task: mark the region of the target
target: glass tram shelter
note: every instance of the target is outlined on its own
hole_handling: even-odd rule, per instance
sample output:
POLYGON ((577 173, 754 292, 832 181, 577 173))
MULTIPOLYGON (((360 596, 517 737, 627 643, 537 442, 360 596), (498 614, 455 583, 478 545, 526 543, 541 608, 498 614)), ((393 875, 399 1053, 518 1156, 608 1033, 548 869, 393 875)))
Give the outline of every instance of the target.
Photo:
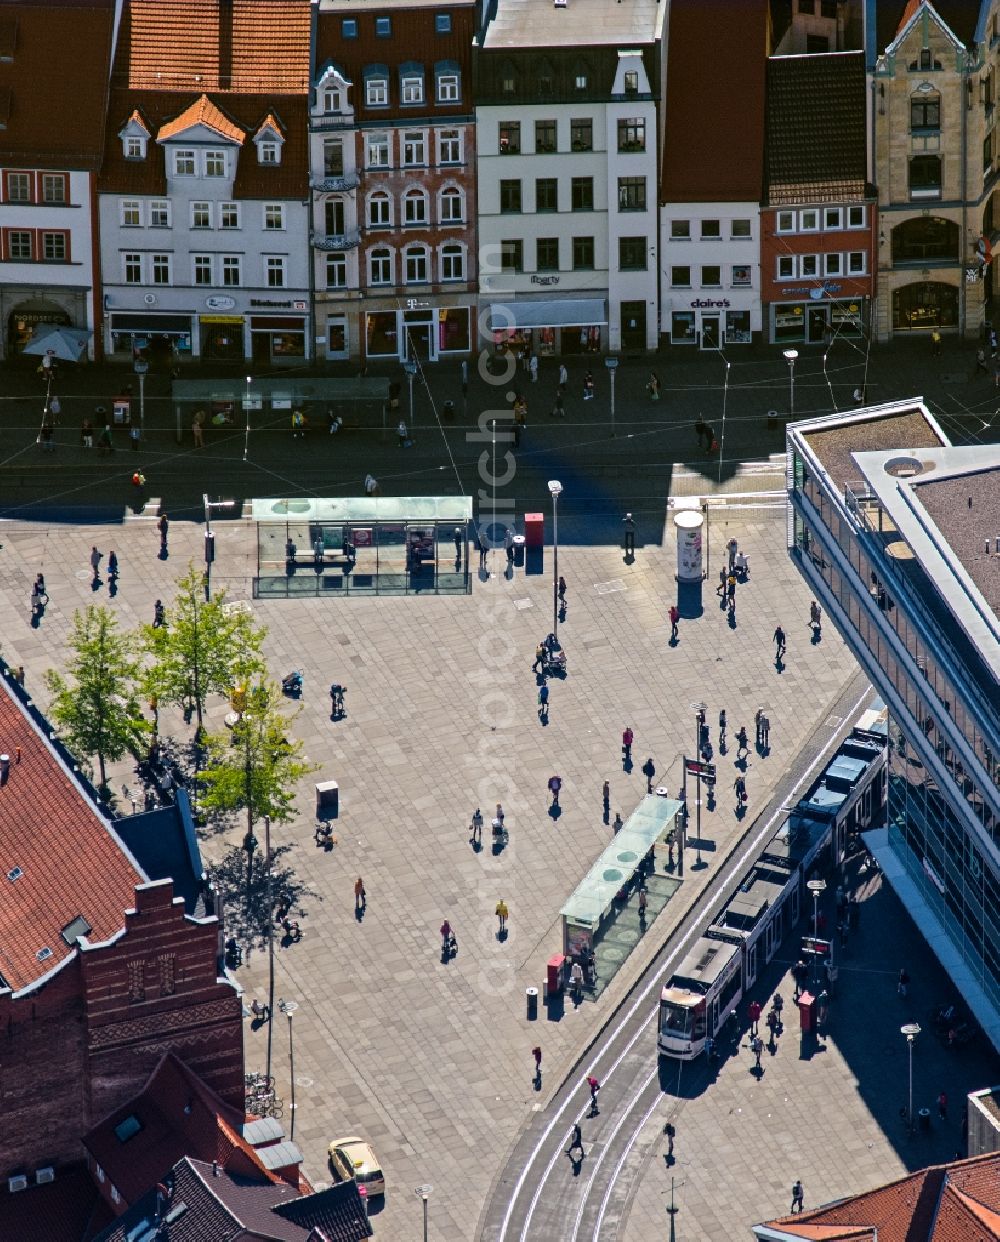
POLYGON ((287 598, 333 594, 341 595, 470 594, 469 533, 472 516, 472 497, 396 497, 366 496, 353 498, 277 498, 252 500, 252 515, 257 531, 257 572, 254 584, 254 598, 287 598))
POLYGON ((587 989, 592 996, 600 993, 631 953, 644 932, 637 911, 637 895, 641 881, 647 890, 647 922, 652 923, 682 882, 676 878, 668 861, 674 845, 681 849, 679 815, 683 804, 677 800, 648 793, 603 852, 561 910, 565 967, 594 955, 596 966, 595 987, 587 989))

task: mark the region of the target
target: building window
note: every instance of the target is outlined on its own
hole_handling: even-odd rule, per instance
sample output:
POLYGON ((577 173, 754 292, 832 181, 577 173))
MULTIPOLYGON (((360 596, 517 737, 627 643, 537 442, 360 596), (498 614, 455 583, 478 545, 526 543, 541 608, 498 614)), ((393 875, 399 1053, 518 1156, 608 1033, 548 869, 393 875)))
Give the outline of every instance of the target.
POLYGON ((428 255, 425 247, 408 247, 404 252, 405 284, 425 283, 429 280, 428 267, 428 255))
POLYGON ((224 202, 219 205, 219 225, 220 229, 232 230, 240 228, 239 208, 238 204, 230 202, 224 202))
POLYGON ((212 259, 209 255, 196 255, 192 257, 193 271, 193 283, 198 286, 213 285, 212 259))
POLYGON ((142 222, 141 219, 141 208, 139 200, 122 200, 121 205, 121 225, 124 227, 140 227, 142 222))
POLYGON ((458 102, 460 98, 460 79, 458 73, 439 73, 436 78, 436 92, 437 102, 441 103, 458 102))
POLYGON ((941 71, 941 62, 935 58, 929 48, 923 48, 920 53, 919 59, 910 62, 908 68, 910 72, 925 71, 941 71))
POLYGON ((401 104, 406 105, 415 105, 423 102, 424 94, 424 84, 422 76, 409 75, 402 78, 401 91, 401 104))
POLYGON ((784 255, 777 258, 777 279, 781 280, 788 279, 793 279, 795 276, 795 256, 784 255))
POLYGON ((717 265, 707 265, 701 267, 701 286, 705 288, 716 288, 721 287, 722 282, 721 277, 721 267, 717 265))
POLYGON ((29 231, 11 230, 8 236, 8 256, 13 261, 30 261, 33 257, 33 234, 29 231))
POLYGON ((435 15, 435 31, 439 34, 445 34, 450 33, 452 28, 451 19, 451 15, 447 13, 439 13, 435 15))
POLYGON ((123 266, 124 284, 137 285, 142 284, 142 261, 140 253, 128 252, 123 255, 123 266))
POLYGON ((67 179, 65 174, 42 174, 42 202, 48 204, 65 204, 68 198, 67 189, 67 179))
POLYGON ((777 232, 782 233, 790 233, 795 231, 795 216, 794 212, 788 211, 780 211, 777 215, 777 232))
POLYGON ((427 199, 426 195, 422 190, 412 189, 405 192, 403 199, 404 214, 403 219, 404 224, 409 226, 420 225, 426 225, 428 220, 427 199))
POLYGON ((389 135, 380 133, 367 135, 367 168, 389 168, 389 135))
POLYGON ((799 230, 805 232, 819 230, 819 215, 817 210, 813 209, 800 211, 799 218, 799 230))
POLYGON ((445 281, 459 281, 465 279, 464 253, 462 247, 456 244, 445 244, 441 250, 441 279, 445 281))
POLYGON ((523 242, 519 240, 501 241, 500 247, 501 255, 501 271, 509 273, 521 273, 523 269, 523 242))
POLYGON ((733 219, 730 223, 730 235, 732 239, 750 239, 752 235, 751 221, 748 219, 733 219))
POLYGON ((155 228, 170 228, 170 204, 168 200, 151 200, 149 207, 150 227, 155 228))
POLYGON ((371 285, 390 285, 392 281, 392 254, 388 248, 382 247, 372 251, 369 256, 369 281, 371 285))
POLYGON ((392 35, 391 18, 387 16, 376 17, 375 24, 375 32, 377 37, 388 38, 392 35))
POLYGON ((195 154, 193 150, 177 150, 174 155, 174 172, 176 176, 195 176, 195 154))
POLYGON ((358 24, 356 19, 352 18, 344 18, 341 23, 341 36, 345 39, 354 39, 358 37, 358 24))
POLYGON ((500 121, 499 126, 499 154, 519 154, 521 149, 521 142, 520 123, 515 121, 500 121))
POLYGON ((143 139, 137 136, 128 136, 125 140, 125 144, 124 155, 127 160, 140 160, 145 158, 145 143, 143 139))
POLYGON ((441 130, 438 135, 438 164, 459 164, 461 160, 461 138, 458 130, 441 130))
POLYGON ((646 211, 646 177, 619 177, 618 182, 618 202, 620 211, 646 211))
POLYGON ((588 77, 586 73, 576 73, 574 80, 574 84, 577 91, 585 91, 588 86, 588 77))
POLYGON ((573 261, 573 270, 594 270, 594 237, 574 237, 572 245, 573 261))
POLYGON ((639 86, 639 72, 634 70, 624 72, 624 93, 629 96, 633 96, 638 94, 639 86))
POLYGON ((262 164, 278 164, 278 143, 269 141, 261 141, 258 146, 258 161, 262 164))
POLYGON ((645 118, 620 118, 617 122, 617 131, 618 149, 620 153, 645 151, 645 118))
POLYGON ((864 275, 866 272, 866 253, 862 251, 848 253, 848 273, 852 275, 864 275))
POLYGON ((814 254, 804 254, 799 256, 798 268, 799 275, 803 278, 815 278, 819 273, 819 256, 814 254))
POLYGON ((570 120, 570 145, 572 151, 593 151, 593 118, 576 118, 570 120))
POLYGON ((228 287, 239 287, 242 282, 242 265, 240 256, 232 255, 224 255, 221 260, 222 272, 222 285, 228 287))
POLYGON ((910 98, 910 125, 912 131, 923 130, 936 131, 940 129, 940 95, 936 93, 917 93, 910 98))
POLYGON ((644 271, 647 267, 646 237, 619 237, 619 270, 624 271, 644 271))
POLYGON ((824 230, 839 230, 842 226, 842 209, 829 207, 824 209, 823 218, 823 224, 824 230))
POLYGON ((388 81, 384 77, 369 78, 366 83, 366 103, 369 107, 384 106, 388 105, 388 81))
POLYGON ((285 225, 284 208, 284 204, 265 204, 263 210, 263 226, 266 231, 284 230, 285 225))
POLYGON ((418 131, 403 133, 402 152, 403 157, 402 162, 404 166, 421 166, 426 164, 426 136, 423 132, 418 131))
POLYGON ((328 87, 324 89, 322 93, 322 109, 325 114, 335 114, 341 112, 341 92, 339 88, 328 87))
POLYGON ((286 261, 284 256, 265 256, 265 283, 268 288, 284 288, 286 283, 286 261))
POLYGON ((671 266, 671 287, 678 288, 691 288, 691 268, 688 266, 671 266))
POLYGON ((864 228, 866 219, 864 206, 852 206, 847 208, 847 224, 849 228, 864 228))
POLYGON ((368 198, 368 223, 370 227, 388 227, 391 222, 391 199, 387 192, 375 192, 368 198))
POLYGON ((559 240, 556 236, 552 238, 540 238, 536 240, 536 268, 537 272, 559 271, 559 240))
POLYGON ((733 265, 731 272, 732 285, 735 287, 749 287, 752 283, 752 271, 750 265, 733 265))
POLYGON ((156 285, 169 285, 171 281, 171 255, 159 253, 151 255, 152 283, 156 285))
POLYGON ((835 252, 833 253, 827 253, 824 257, 824 274, 828 276, 842 274, 841 254, 835 252))
POLYGON ((337 289, 346 287, 347 281, 347 267, 346 254, 342 252, 327 253, 326 260, 326 288, 331 289, 337 289))
POLYGON ((593 177, 573 177, 571 183, 571 206, 573 211, 586 211, 593 210, 593 177))
POLYGON ((717 219, 703 219, 700 223, 700 236, 702 240, 717 240, 721 239, 721 222, 717 219))
POLYGON ((690 221, 685 219, 683 220, 671 220, 670 231, 671 240, 689 240, 691 235, 690 228, 690 221))
POLYGON ((983 146, 983 169, 984 175, 989 173, 992 167, 993 149, 993 132, 986 135, 983 146))
POLYGON ((510 213, 519 213, 522 209, 522 189, 520 180, 501 180, 499 185, 500 203, 500 210, 501 214, 510 213))
POLYGON ((328 178, 344 176, 343 140, 338 138, 324 140, 323 146, 324 176, 328 178))
POLYGON ((922 155, 911 158, 909 167, 910 195, 915 198, 920 197, 924 198, 941 197, 942 176, 941 157, 934 155, 922 155))
POLYGON ((442 223, 453 224, 462 223, 464 218, 464 200, 461 191, 454 187, 447 187, 441 192, 439 200, 440 219, 442 223))
POLYGON ((225 153, 220 151, 209 151, 205 153, 205 175, 209 177, 225 177, 226 169, 225 153))
POLYGON ((535 122, 535 152, 539 154, 555 153, 557 149, 557 125, 555 120, 540 120, 535 122))
POLYGON ((944 218, 919 216, 905 221, 892 230, 891 253, 893 264, 917 263, 924 264, 932 260, 958 261, 959 253, 959 225, 944 218))
POLYGON ((211 229, 211 204, 208 202, 199 201, 191 203, 191 217, 193 229, 211 229))
POLYGON ((535 181, 535 211, 541 213, 554 212, 558 211, 558 178, 542 178, 535 181))
POLYGON ((22 172, 9 172, 5 174, 6 188, 5 199, 9 202, 27 203, 32 201, 32 186, 30 174, 22 172))

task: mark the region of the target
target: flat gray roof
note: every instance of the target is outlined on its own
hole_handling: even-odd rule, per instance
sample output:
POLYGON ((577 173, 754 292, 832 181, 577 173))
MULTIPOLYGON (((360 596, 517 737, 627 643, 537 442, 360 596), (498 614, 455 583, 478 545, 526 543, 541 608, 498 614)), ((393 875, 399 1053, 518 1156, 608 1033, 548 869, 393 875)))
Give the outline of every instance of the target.
POLYGON ((669 7, 667 0, 581 0, 567 0, 565 6, 557 6, 550 0, 498 0, 496 16, 487 29, 483 45, 488 50, 533 47, 588 47, 610 45, 625 49, 632 44, 639 46, 653 42, 661 33, 669 7))
POLYGON ((948 443, 918 400, 911 402, 830 416, 801 425, 802 437, 838 488, 860 478, 860 471, 852 455, 857 452, 938 447, 948 443))
POLYGON ((956 476, 915 480, 913 485, 917 498, 941 532, 995 613, 1000 614, 1000 551, 995 542, 1000 536, 1000 464, 956 476))

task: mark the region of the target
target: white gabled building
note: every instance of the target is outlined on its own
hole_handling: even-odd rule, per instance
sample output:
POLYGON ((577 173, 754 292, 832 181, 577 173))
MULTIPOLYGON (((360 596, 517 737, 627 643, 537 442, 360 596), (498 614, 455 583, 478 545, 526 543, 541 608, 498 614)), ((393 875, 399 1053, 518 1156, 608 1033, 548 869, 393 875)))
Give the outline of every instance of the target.
POLYGON ((657 346, 657 199, 659 132, 663 82, 662 29, 668 5, 642 0, 623 5, 603 0, 575 0, 526 6, 511 0, 495 0, 477 46, 477 106, 480 275, 480 323, 495 345, 529 346, 540 355, 652 350, 657 346))

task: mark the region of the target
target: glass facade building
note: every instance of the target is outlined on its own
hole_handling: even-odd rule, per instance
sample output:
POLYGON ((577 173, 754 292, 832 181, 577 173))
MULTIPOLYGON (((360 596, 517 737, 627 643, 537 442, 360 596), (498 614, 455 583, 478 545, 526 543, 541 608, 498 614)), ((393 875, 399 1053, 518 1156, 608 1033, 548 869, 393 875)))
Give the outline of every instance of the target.
POLYGON ((953 447, 924 406, 913 401, 831 415, 791 425, 788 430, 789 550, 799 569, 890 709, 888 827, 865 837, 882 868, 994 1045, 1000 1048, 1000 587, 1000 526, 996 520, 1000 490, 1000 449, 996 446, 953 447))

